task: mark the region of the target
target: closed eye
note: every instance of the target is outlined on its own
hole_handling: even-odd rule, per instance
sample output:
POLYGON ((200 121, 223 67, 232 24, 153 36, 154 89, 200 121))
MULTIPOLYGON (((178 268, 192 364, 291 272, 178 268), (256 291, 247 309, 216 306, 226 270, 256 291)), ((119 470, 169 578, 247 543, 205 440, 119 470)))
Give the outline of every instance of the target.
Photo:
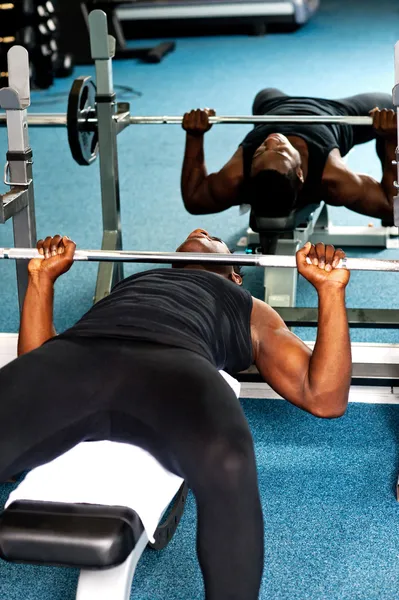
POLYGON ((284 150, 273 149, 267 150, 266 148, 265 152, 271 152, 275 154, 281 155, 282 156, 287 157, 289 156, 287 150, 283 149, 284 150))

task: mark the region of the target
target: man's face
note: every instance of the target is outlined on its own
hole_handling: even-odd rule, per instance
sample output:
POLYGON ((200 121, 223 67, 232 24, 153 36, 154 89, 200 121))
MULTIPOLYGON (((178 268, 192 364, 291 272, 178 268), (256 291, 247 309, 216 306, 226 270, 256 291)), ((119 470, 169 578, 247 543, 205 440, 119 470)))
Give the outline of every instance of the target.
POLYGON ((301 176, 300 172, 301 158, 299 153, 284 135, 275 133, 268 136, 263 143, 256 151, 252 159, 251 174, 253 176, 264 170, 274 170, 284 174, 288 173, 293 169, 298 169, 298 176, 301 176))
POLYGON ((219 238, 212 236, 204 229, 196 229, 190 233, 186 240, 177 248, 176 252, 215 253, 230 253, 230 251, 226 244, 219 238))
MULTIPOLYGON (((176 252, 212 253, 230 254, 231 253, 227 245, 220 238, 210 235, 205 229, 199 228, 191 232, 187 238, 176 250, 176 252)), ((235 272, 233 266, 229 265, 217 265, 204 263, 203 265, 188 264, 186 268, 202 269, 217 273, 231 280, 238 285, 242 284, 242 277, 235 272)), ((175 265, 173 266, 177 267, 180 265, 175 265)))

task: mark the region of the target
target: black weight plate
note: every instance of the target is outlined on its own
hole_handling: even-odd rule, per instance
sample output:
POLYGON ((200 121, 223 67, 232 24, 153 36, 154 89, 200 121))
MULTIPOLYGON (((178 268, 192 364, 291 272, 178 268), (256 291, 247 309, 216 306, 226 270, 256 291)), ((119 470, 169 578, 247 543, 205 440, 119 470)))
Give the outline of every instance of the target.
POLYGON ((96 160, 98 152, 98 132, 97 127, 89 127, 81 122, 91 116, 95 110, 95 105, 96 87, 90 76, 82 76, 75 79, 70 92, 68 101, 67 120, 68 140, 72 155, 75 161, 80 165, 86 166, 91 164, 96 160))

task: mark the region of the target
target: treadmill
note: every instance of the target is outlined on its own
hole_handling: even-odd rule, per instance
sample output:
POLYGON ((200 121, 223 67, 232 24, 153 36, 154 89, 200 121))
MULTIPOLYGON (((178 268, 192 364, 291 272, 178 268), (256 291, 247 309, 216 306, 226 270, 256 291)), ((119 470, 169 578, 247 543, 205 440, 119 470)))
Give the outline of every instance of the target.
POLYGON ((240 22, 257 21, 284 25, 285 24, 298 27, 306 23, 318 9, 320 0, 184 0, 113 0, 117 5, 116 12, 120 21, 159 22, 179 22, 193 23, 197 20, 212 22, 220 21, 227 22, 240 22))

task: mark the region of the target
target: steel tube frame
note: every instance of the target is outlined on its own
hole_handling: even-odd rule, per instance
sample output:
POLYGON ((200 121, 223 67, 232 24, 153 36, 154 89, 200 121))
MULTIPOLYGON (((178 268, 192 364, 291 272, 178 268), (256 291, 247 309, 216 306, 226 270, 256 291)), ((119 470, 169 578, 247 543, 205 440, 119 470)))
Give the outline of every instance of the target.
MULTIPOLYGON (((122 249, 122 236, 120 210, 120 198, 117 141, 119 126, 113 85, 112 60, 115 53, 115 41, 113 37, 108 35, 107 15, 101 10, 93 10, 89 16, 89 22, 91 49, 92 58, 95 62, 97 86, 96 105, 98 120, 98 131, 102 208, 103 228, 102 249, 107 252, 122 249)), ((94 300, 94 304, 109 294, 113 286, 119 281, 123 279, 123 265, 120 261, 114 264, 99 264, 94 300)))
MULTIPOLYGON (((353 308, 347 308, 347 316, 349 325, 351 329, 376 329, 399 329, 399 310, 395 309, 353 308)), ((284 321, 288 327, 318 327, 318 308, 300 307, 295 307, 273 307, 278 313, 284 321)))
POLYGON ((393 104, 396 110, 397 116, 397 145, 395 155, 395 160, 393 164, 396 164, 397 172, 397 177, 394 183, 396 193, 393 199, 394 213, 394 224, 399 227, 399 41, 395 44, 394 53, 395 81, 395 84, 392 92, 392 96, 393 104))

